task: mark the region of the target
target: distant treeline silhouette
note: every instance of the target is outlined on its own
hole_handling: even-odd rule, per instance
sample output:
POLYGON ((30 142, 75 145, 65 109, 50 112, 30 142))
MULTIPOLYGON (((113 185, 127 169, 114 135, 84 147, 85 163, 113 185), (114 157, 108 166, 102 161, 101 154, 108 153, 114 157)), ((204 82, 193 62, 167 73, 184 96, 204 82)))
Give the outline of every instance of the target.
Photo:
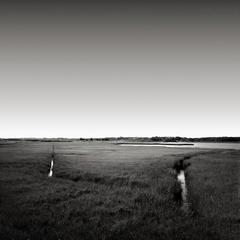
POLYGON ((151 141, 156 142, 240 142, 240 137, 209 137, 195 138, 177 137, 160 137, 156 136, 151 138, 151 141))
POLYGON ((42 142, 64 142, 81 141, 85 141, 89 142, 96 141, 105 141, 109 142, 113 141, 122 142, 229 142, 233 143, 236 142, 240 142, 240 137, 225 137, 227 136, 219 137, 208 137, 196 138, 178 137, 180 136, 172 137, 167 137, 155 136, 150 138, 148 137, 115 137, 93 138, 4 138, 0 138, 0 142, 7 141, 21 141, 42 142))

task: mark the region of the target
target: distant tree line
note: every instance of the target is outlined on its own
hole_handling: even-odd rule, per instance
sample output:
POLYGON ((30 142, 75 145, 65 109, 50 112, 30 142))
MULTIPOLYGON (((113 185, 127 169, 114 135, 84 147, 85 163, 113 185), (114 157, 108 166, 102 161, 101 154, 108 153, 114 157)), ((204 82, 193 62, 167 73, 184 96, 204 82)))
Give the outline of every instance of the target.
POLYGON ((93 138, 8 138, 6 139, 0 138, 0 141, 20 141, 41 142, 66 142, 79 141, 90 142, 94 141, 113 142, 229 142, 233 143, 236 142, 236 143, 240 142, 240 137, 208 137, 196 138, 178 137, 180 136, 172 137, 168 137, 154 136, 150 138, 148 137, 115 137, 93 138))
POLYGON ((240 142, 240 137, 211 137, 193 138, 179 137, 160 137, 156 136, 151 138, 151 141, 156 142, 240 142))

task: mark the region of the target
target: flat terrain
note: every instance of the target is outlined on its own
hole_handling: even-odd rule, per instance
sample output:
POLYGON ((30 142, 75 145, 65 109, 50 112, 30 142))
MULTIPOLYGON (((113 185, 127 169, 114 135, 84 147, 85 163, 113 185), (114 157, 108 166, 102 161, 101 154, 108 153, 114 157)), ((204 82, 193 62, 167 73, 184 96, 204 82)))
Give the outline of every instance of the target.
POLYGON ((121 146, 109 143, 94 142, 88 143, 80 142, 44 143, 18 142, 20 143, 0 145, 0 239, 164 239, 239 239, 240 218, 239 211, 239 193, 240 151, 234 150, 220 150, 185 148, 145 147, 121 146), (186 161, 191 164, 187 169, 186 176, 188 195, 191 210, 188 214, 181 210, 179 202, 174 197, 179 187, 173 167, 174 163, 186 156, 191 157, 186 161), (56 153, 53 171, 53 177, 49 178, 48 174, 50 166, 52 144, 54 144, 56 153))

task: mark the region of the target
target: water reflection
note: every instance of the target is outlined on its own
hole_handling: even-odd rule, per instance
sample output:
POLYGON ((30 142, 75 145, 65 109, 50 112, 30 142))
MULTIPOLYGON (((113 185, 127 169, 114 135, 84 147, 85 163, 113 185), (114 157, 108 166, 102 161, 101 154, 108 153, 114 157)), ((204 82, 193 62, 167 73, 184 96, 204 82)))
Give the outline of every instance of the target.
POLYGON ((177 179, 181 185, 181 190, 182 190, 181 194, 182 202, 182 210, 186 212, 188 211, 189 207, 189 205, 187 199, 187 192, 186 181, 185 174, 184 170, 180 170, 177 176, 177 179))
POLYGON ((191 143, 189 142, 185 142, 173 143, 169 142, 163 143, 156 143, 152 144, 148 142, 147 143, 143 143, 143 142, 141 143, 123 143, 118 145, 123 146, 132 146, 137 147, 135 146, 144 147, 159 147, 178 148, 198 148, 217 149, 240 149, 240 143, 213 143, 195 142, 191 143))
POLYGON ((53 173, 53 160, 52 158, 51 163, 50 170, 48 176, 48 177, 52 177, 53 173))

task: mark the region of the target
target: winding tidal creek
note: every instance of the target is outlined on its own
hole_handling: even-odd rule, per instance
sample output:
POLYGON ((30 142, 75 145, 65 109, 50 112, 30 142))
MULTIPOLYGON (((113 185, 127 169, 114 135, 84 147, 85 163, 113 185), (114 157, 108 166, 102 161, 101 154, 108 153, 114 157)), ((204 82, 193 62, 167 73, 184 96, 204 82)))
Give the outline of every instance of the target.
POLYGON ((54 162, 52 158, 50 168, 48 175, 48 177, 52 177, 53 173, 53 170, 54 162))
POLYGON ((181 198, 182 204, 181 208, 184 212, 188 212, 189 208, 189 205, 187 197, 187 192, 186 181, 185 174, 184 170, 180 170, 178 174, 177 175, 177 179, 181 186, 181 198))
POLYGON ((191 164, 184 161, 190 158, 190 156, 187 156, 182 159, 181 159, 174 164, 173 168, 176 172, 176 175, 177 181, 180 187, 180 190, 177 190, 177 195, 176 193, 177 198, 176 200, 180 202, 181 202, 181 208, 185 213, 189 213, 189 208, 188 193, 186 181, 186 176, 185 172, 186 168, 191 164))
POLYGON ((48 172, 48 177, 52 177, 53 175, 53 170, 55 157, 54 146, 53 144, 52 149, 51 160, 49 174, 48 172))

